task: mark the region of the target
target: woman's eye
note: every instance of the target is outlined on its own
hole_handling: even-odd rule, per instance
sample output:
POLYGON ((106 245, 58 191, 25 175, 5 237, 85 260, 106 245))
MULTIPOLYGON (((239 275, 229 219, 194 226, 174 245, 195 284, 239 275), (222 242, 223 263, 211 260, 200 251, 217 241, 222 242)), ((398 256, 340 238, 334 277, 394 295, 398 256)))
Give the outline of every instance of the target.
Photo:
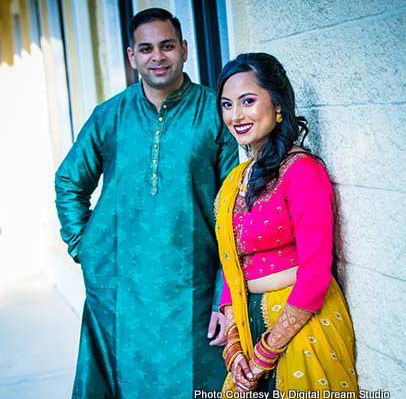
POLYGON ((221 105, 223 109, 228 109, 232 107, 230 106, 232 106, 230 102, 226 101, 222 101, 224 102, 221 102, 221 105))
POLYGON ((245 105, 251 105, 255 103, 255 99, 253 98, 245 98, 244 100, 243 98, 242 104, 245 105))

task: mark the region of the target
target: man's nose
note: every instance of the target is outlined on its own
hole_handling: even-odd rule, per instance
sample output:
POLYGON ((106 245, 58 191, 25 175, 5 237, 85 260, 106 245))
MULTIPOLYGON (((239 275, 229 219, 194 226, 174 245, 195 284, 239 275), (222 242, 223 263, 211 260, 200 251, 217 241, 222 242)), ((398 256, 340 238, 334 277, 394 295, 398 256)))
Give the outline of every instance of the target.
POLYGON ((158 63, 162 62, 165 58, 165 55, 163 51, 160 50, 162 49, 155 49, 152 55, 152 59, 153 61, 158 63))

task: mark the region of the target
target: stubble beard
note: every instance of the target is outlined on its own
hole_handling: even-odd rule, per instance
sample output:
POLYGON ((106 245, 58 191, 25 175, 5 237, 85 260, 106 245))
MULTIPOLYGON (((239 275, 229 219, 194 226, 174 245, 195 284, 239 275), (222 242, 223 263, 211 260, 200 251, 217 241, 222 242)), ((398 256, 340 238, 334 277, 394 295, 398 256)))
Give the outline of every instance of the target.
POLYGON ((167 78, 161 81, 159 77, 155 77, 150 73, 141 76, 145 83, 153 89, 162 90, 170 88, 177 85, 175 84, 182 78, 183 74, 183 62, 178 69, 174 70, 169 69, 169 75, 164 78, 167 78))

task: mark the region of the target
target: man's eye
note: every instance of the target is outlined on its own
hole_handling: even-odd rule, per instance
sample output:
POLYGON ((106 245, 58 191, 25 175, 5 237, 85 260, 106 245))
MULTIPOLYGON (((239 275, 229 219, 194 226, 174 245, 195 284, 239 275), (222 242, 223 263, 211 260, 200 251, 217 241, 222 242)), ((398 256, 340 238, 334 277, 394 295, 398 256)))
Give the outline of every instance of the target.
POLYGON ((143 47, 138 50, 142 53, 145 53, 143 54, 150 52, 150 48, 148 47, 143 47))
POLYGON ((253 98, 245 98, 244 100, 243 98, 242 104, 245 105, 253 105, 251 104, 255 103, 255 99, 253 98))
POLYGON ((169 51, 174 49, 175 46, 172 44, 168 44, 163 47, 163 48, 165 51, 169 51))

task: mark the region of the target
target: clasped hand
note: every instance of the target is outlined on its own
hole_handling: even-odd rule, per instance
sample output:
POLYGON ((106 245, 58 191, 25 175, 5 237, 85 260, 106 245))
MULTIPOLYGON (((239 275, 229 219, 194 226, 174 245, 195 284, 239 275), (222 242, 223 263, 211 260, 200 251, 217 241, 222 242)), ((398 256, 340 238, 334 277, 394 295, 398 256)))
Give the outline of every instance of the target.
POLYGON ((259 378, 266 372, 256 367, 252 359, 248 361, 243 354, 239 354, 233 362, 231 366, 231 370, 234 385, 237 391, 253 391, 256 387, 258 383, 259 378))

